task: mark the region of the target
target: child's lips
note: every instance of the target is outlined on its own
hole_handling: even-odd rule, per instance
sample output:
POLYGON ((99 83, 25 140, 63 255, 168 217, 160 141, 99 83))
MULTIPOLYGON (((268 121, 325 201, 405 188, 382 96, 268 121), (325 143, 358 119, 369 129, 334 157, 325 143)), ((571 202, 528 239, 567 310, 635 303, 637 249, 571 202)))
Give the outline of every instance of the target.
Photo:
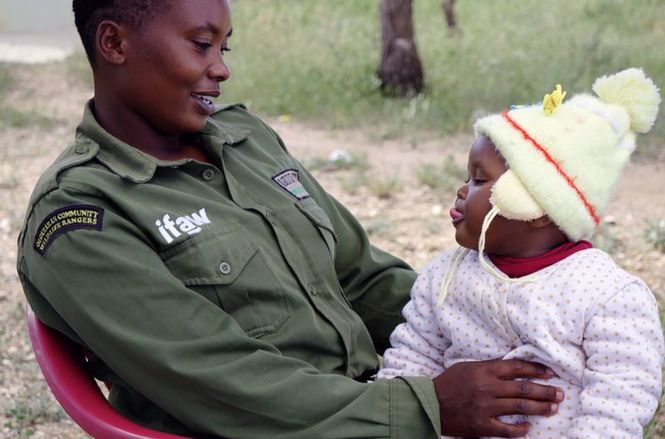
POLYGON ((455 225, 462 221, 464 218, 464 214, 457 209, 457 208, 454 207, 450 209, 450 214, 453 224, 455 225))

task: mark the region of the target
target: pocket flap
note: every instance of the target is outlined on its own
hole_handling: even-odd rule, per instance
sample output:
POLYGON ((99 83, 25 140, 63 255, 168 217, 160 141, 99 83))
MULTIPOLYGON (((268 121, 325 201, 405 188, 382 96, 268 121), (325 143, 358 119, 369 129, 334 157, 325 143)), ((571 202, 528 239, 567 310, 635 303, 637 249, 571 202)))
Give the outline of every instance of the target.
POLYGON ((186 285, 225 285, 234 282, 256 253, 257 249, 245 235, 241 229, 237 228, 214 236, 198 235, 163 253, 162 257, 169 270, 186 285))

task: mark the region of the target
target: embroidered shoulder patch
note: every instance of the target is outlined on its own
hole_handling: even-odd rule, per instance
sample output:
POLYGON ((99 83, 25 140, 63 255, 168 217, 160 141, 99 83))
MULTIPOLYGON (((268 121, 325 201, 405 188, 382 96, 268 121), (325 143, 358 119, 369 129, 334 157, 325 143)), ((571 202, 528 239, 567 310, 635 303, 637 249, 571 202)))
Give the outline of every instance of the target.
POLYGON ((48 248, 57 237, 66 232, 78 229, 89 229, 101 231, 102 227, 104 210, 98 206, 90 205, 71 205, 56 210, 47 216, 40 225, 35 236, 33 246, 38 253, 44 256, 48 248))
POLYGON ((310 197, 310 196, 299 180, 299 174, 297 169, 288 169, 273 176, 272 179, 274 181, 283 189, 299 200, 302 200, 310 197))

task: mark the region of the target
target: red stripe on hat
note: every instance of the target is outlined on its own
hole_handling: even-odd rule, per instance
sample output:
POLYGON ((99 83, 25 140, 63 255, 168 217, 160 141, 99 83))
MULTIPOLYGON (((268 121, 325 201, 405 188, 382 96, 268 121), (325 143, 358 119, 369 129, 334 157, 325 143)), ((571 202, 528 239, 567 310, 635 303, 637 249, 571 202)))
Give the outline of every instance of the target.
POLYGON ((508 111, 504 111, 502 115, 513 127, 523 135, 523 137, 533 145, 543 154, 547 161, 553 165, 557 171, 564 179, 568 184, 576 193, 583 203, 596 225, 600 225, 600 219, 596 213, 594 208, 588 201, 580 189, 575 184, 574 179, 569 176, 558 163, 547 151, 542 145, 530 136, 526 130, 525 130, 512 119, 508 113, 508 111))

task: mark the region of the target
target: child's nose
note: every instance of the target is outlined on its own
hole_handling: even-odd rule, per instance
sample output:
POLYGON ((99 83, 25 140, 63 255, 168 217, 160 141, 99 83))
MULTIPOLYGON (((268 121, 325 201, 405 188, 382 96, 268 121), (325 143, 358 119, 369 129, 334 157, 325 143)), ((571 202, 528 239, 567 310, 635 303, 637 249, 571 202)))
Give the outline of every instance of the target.
POLYGON ((467 186, 467 184, 464 184, 458 188, 456 196, 460 199, 465 199, 468 191, 467 186))

